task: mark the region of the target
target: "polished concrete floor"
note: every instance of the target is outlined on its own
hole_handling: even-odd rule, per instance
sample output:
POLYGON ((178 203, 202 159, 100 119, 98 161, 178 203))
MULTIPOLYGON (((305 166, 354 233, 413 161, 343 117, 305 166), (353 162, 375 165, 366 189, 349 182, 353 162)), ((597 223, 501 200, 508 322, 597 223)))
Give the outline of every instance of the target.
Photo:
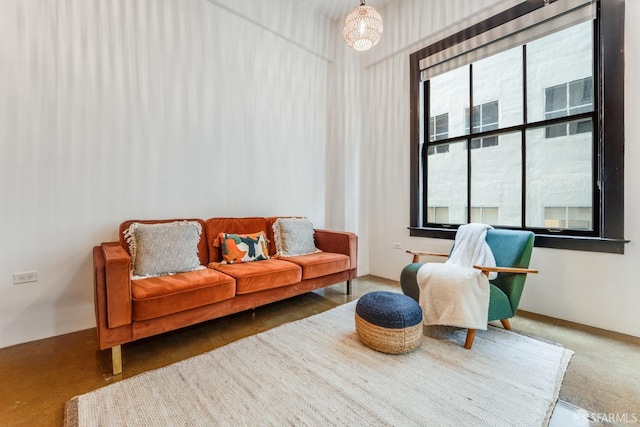
MULTIPOLYGON (((373 277, 363 277, 353 281, 353 295, 345 296, 345 284, 340 284, 250 311, 218 319, 123 346, 124 373, 115 377, 111 375, 110 351, 98 351, 94 328, 57 337, 0 349, 0 426, 59 426, 63 425, 64 403, 72 397, 129 377, 205 352, 241 338, 295 320, 321 312, 350 301, 372 290, 400 291, 398 282, 373 277)), ((560 394, 560 399, 569 403, 562 406, 564 417, 554 415, 551 426, 588 425, 575 422, 575 406, 585 409, 601 421, 634 422, 640 426, 640 339, 528 313, 520 313, 511 323, 515 331, 560 344, 576 352, 566 374, 560 394)))

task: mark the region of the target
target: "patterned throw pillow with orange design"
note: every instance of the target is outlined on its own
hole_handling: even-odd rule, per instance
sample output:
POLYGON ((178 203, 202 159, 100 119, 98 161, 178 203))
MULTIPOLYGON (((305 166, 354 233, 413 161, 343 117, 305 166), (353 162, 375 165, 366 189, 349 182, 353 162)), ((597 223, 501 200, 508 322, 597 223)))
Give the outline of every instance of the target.
POLYGON ((267 244, 267 240, 263 232, 248 234, 239 234, 219 233, 218 238, 220 244, 223 261, 222 263, 228 264, 264 260, 269 259, 267 244))

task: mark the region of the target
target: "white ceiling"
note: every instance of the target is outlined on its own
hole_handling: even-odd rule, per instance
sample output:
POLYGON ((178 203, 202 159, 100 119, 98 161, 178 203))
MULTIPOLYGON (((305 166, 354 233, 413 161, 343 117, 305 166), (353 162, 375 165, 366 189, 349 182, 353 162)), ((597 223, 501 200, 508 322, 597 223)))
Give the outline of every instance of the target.
MULTIPOLYGON (((360 4, 360 0, 301 0, 305 3, 322 14, 328 17, 332 20, 343 20, 347 13, 360 4)), ((398 0, 367 0, 366 4, 379 10, 392 3, 398 0)))

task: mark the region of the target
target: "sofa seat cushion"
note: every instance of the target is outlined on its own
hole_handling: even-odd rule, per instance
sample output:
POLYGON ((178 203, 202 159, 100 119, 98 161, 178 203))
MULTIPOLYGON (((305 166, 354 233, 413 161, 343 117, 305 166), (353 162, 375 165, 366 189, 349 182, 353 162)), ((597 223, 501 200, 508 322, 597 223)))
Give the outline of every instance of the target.
POLYGON ((162 276, 152 277, 131 281, 132 307, 133 320, 137 321, 150 319, 214 303, 231 298, 235 295, 235 280, 231 277, 212 269, 207 269, 162 276))
POLYGON ((245 294, 291 285, 301 281, 301 267, 294 263, 275 259, 268 260, 258 261, 248 263, 234 264, 221 264, 215 267, 217 270, 235 278, 236 282, 236 295, 245 294))
POLYGON ((327 252, 319 252, 300 256, 289 257, 283 258, 287 261, 297 264, 302 268, 302 280, 310 279, 350 270, 350 258, 346 255, 327 252))

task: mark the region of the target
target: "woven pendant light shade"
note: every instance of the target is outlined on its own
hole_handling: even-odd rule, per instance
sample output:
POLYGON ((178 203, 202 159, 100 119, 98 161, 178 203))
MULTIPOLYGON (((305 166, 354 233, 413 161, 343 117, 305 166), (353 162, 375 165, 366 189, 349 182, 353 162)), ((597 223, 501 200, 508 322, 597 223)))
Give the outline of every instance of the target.
POLYGON ((343 35, 346 45, 358 51, 365 51, 376 45, 380 39, 381 34, 383 30, 383 24, 381 15, 377 10, 370 6, 366 6, 363 0, 360 5, 352 10, 345 18, 343 30, 343 35))

